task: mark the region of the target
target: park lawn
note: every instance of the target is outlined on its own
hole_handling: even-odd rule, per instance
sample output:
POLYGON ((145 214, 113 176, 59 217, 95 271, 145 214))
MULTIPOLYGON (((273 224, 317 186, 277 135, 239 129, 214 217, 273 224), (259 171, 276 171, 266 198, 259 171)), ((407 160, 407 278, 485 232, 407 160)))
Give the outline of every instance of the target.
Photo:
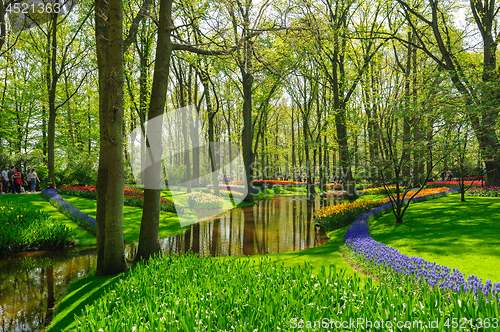
POLYGON ((417 203, 410 206, 404 216, 404 222, 396 225, 393 213, 389 212, 373 221, 370 227, 370 232, 373 239, 392 247, 409 256, 417 256, 436 263, 452 268, 456 268, 467 276, 473 274, 484 280, 490 279, 494 282, 500 282, 500 222, 500 199, 492 197, 466 197, 466 203, 460 202, 460 195, 449 195, 438 199, 417 203))
POLYGON ((375 202, 379 200, 381 200, 387 197, 386 195, 382 194, 368 194, 366 195, 362 195, 357 198, 357 201, 371 200, 375 202))
MULTIPOLYGON (((139 207, 125 206, 123 208, 123 224, 124 240, 127 242, 135 242, 139 241, 140 227, 143 209, 139 207)), ((181 227, 176 214, 170 212, 162 211, 160 213, 159 238, 163 238, 184 231, 187 227, 181 227)), ((96 218, 96 207, 97 201, 90 199, 65 195, 61 195, 62 198, 79 210, 88 214, 95 218, 96 218)), ((186 218, 191 219, 195 222, 197 218, 195 215, 187 215, 186 218)))
POLYGON ((10 200, 19 202, 21 204, 25 204, 38 209, 48 212, 54 220, 60 222, 73 231, 75 239, 77 245, 96 245, 96 238, 91 234, 60 212, 43 198, 42 198, 41 194, 7 194, 5 195, 0 195, 0 205, 3 205, 2 200, 10 200))
MULTIPOLYGON (((274 260, 283 262, 287 265, 297 264, 304 265, 306 262, 311 264, 314 272, 318 272, 321 265, 329 266, 330 264, 334 264, 338 270, 340 269, 344 270, 346 276, 351 276, 356 275, 362 279, 367 278, 366 276, 354 270, 339 253, 339 248, 344 242, 344 236, 350 225, 328 232, 327 234, 331 239, 323 246, 307 249, 299 251, 266 255, 268 257, 274 260)), ((362 195, 356 200, 370 200, 377 201, 385 198, 385 195, 379 194, 381 195, 362 195)), ((247 258, 251 259, 255 259, 262 256, 256 255, 247 258)))

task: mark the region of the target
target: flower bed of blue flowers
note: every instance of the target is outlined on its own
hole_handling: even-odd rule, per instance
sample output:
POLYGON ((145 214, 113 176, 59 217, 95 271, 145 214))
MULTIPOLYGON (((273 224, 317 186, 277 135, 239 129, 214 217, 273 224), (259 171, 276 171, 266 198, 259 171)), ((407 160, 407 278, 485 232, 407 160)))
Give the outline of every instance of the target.
MULTIPOLYGON (((391 202, 382 206, 376 208, 362 215, 352 223, 351 227, 347 231, 344 237, 345 244, 352 252, 357 257, 362 258, 367 265, 374 269, 377 269, 385 274, 409 278, 413 281, 420 283, 425 283, 432 287, 438 287, 443 290, 458 292, 459 293, 473 291, 476 296, 494 297, 500 302, 500 283, 493 284, 490 279, 484 283, 478 277, 471 275, 466 279, 459 270, 440 265, 415 256, 410 257, 389 246, 379 243, 372 238, 369 233, 369 222, 371 218, 379 215, 386 210, 391 208, 391 202), (478 294, 481 290, 482 294, 478 294)), ((414 201, 420 201, 432 198, 441 194, 432 194, 415 199, 414 201)), ((459 188, 453 188, 444 194, 459 190, 459 188)))
POLYGON ((44 189, 41 194, 46 199, 57 208, 65 215, 81 226, 95 236, 96 234, 96 220, 91 216, 77 209, 69 203, 63 199, 60 195, 56 193, 56 189, 44 189))

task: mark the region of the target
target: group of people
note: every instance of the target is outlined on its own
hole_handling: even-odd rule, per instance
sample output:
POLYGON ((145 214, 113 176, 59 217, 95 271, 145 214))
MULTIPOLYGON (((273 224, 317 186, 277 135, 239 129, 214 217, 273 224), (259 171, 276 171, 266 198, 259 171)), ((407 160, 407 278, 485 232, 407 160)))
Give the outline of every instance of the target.
POLYGON ((2 195, 3 194, 10 193, 15 194, 13 193, 21 194, 21 188, 24 188, 26 193, 32 193, 36 192, 36 183, 40 181, 37 175, 35 168, 28 168, 26 178, 20 170, 20 168, 18 167, 11 166, 10 171, 6 165, 1 173, 0 191, 2 195))
POLYGON ((218 177, 219 183, 223 180, 226 185, 232 183, 233 181, 233 176, 232 174, 226 175, 228 174, 224 174, 221 178, 220 174, 218 177))
POLYGON ((447 173, 443 170, 440 175, 442 181, 444 182, 445 180, 445 175, 447 180, 448 181, 452 181, 453 175, 451 172, 452 171, 448 171, 447 173))

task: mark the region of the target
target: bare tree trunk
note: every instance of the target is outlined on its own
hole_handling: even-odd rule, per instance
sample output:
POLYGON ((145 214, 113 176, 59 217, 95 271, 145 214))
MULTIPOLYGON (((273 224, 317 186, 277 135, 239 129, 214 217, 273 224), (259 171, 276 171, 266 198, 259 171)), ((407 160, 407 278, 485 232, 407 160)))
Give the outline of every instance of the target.
POLYGON ((204 70, 199 67, 199 73, 204 87, 204 91, 207 110, 208 118, 208 129, 209 151, 209 160, 211 168, 212 174, 212 181, 213 185, 214 195, 220 196, 220 192, 219 187, 217 162, 214 158, 218 155, 216 147, 215 136, 214 119, 217 111, 213 109, 213 107, 210 96, 210 80, 208 75, 208 70, 204 70))
MULTIPOLYGON (((253 76, 243 67, 241 67, 243 91, 243 122, 242 143, 243 157, 246 176, 246 185, 248 192, 244 200, 246 202, 253 202, 253 169, 254 155, 252 149, 253 141, 252 112, 252 96, 253 76)), ((252 55, 249 50, 249 54, 245 55, 246 61, 251 62, 250 58, 252 55)))
MULTIPOLYGON (((192 129, 190 130, 191 136, 191 141, 193 146, 192 153, 193 167, 192 172, 193 185, 198 186, 198 183, 200 175, 200 166, 199 164, 200 160, 199 137, 199 121, 195 121, 195 119, 193 119, 192 129)), ((198 94, 197 75, 195 74, 193 78, 191 78, 192 72, 192 67, 190 67, 190 84, 188 102, 191 106, 192 103, 196 109, 196 114, 200 115, 197 103, 198 94), (194 93, 191 97, 191 89, 192 79, 194 79, 194 93)))
POLYGON ((47 79, 49 108, 48 133, 48 166, 50 186, 51 188, 55 188, 54 166, 54 152, 55 130, 56 108, 55 103, 57 83, 59 77, 56 71, 57 34, 57 22, 58 14, 52 14, 51 23, 51 32, 49 35, 50 49, 49 53, 50 71, 49 70, 50 75, 47 79))
POLYGON ((295 144, 295 139, 294 134, 295 136, 294 123, 294 115, 293 111, 294 109, 292 106, 291 113, 291 132, 292 148, 292 165, 295 169, 296 163, 295 144))
MULTIPOLYGON (((410 146, 412 139, 411 131, 410 118, 409 113, 411 113, 410 92, 410 85, 411 63, 411 58, 412 50, 411 45, 408 45, 407 59, 407 63, 406 68, 404 72, 405 88, 405 97, 404 101, 405 107, 405 111, 403 117, 403 159, 402 178, 404 184, 410 179, 411 168, 410 170, 411 162, 410 163, 411 156, 411 150, 410 146)), ((410 31, 408 34, 408 41, 411 42, 412 38, 410 31)))
MULTIPOLYGON (((160 5, 158 39, 151 97, 148 115, 148 121, 152 120, 159 116, 163 115, 165 106, 168 83, 172 45, 170 39, 173 24, 171 16, 172 6, 172 0, 161 0, 160 5)), ((159 221, 161 206, 160 195, 161 197, 161 189, 144 189, 144 205, 142 217, 138 250, 136 260, 142 259, 147 260, 159 252, 160 248, 159 235, 159 221)), ((162 170, 161 159, 161 140, 154 145, 159 145, 160 156, 155 156, 159 160, 154 160, 148 170, 146 177, 146 187, 155 188, 159 182, 162 170)), ((157 137, 161 137, 162 121, 155 121, 153 122, 148 122, 148 136, 152 140, 157 140, 157 137)), ((147 157, 150 158, 149 152, 147 157)))
POLYGON ((72 148, 75 148, 75 141, 73 125, 71 108, 70 99, 70 95, 68 89, 68 81, 69 79, 66 75, 65 82, 65 87, 66 97, 68 100, 67 104, 68 108, 68 121, 70 136, 71 140, 72 148))
POLYGON ((97 187, 97 240, 98 246, 97 275, 101 276, 119 273, 128 270, 124 255, 123 234, 123 156, 122 152, 123 96, 123 31, 122 2, 118 0, 97 0, 95 5, 96 39, 99 79, 99 103, 101 143, 97 187))

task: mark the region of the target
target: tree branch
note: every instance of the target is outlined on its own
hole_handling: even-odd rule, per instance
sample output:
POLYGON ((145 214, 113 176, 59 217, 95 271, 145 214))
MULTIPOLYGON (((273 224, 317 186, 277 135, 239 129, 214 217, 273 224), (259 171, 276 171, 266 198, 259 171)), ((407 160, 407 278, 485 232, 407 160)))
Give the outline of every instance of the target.
POLYGON ((139 11, 133 20, 132 24, 127 37, 124 41, 123 48, 123 53, 126 53, 128 49, 136 37, 139 26, 140 21, 146 16, 147 11, 149 8, 152 2, 152 0, 144 0, 144 1, 139 11))

